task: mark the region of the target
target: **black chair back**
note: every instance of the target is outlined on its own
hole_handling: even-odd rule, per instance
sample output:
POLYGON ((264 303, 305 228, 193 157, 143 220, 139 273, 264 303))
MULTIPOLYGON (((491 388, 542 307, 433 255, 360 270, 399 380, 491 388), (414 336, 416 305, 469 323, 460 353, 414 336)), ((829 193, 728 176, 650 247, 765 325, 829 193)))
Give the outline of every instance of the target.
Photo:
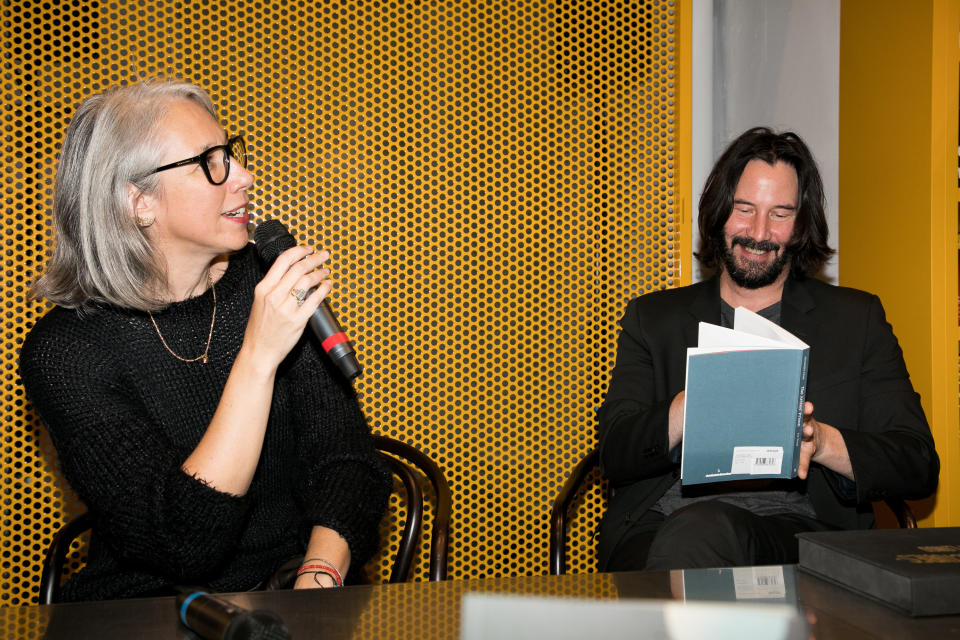
MULTIPOLYGON (((432 529, 429 581, 441 581, 446 579, 450 519, 452 508, 451 491, 443 474, 435 462, 413 446, 385 436, 375 435, 374 444, 393 473, 400 478, 406 493, 407 512, 389 582, 394 583, 407 581, 420 538, 424 507, 423 495, 415 474, 409 464, 419 470, 431 482, 437 501, 432 529)), ((52 604, 59 601, 62 576, 65 562, 73 541, 91 528, 93 523, 90 513, 84 513, 63 525, 55 535, 45 555, 41 575, 39 604, 52 604)), ((270 582, 280 584, 288 581, 282 577, 270 582)))
POLYGON ((561 488, 553 503, 550 520, 549 569, 550 575, 565 575, 567 568, 567 537, 572 508, 578 497, 582 495, 583 483, 590 477, 592 472, 598 467, 599 459, 598 449, 592 448, 577 464, 561 488))
MULTIPOLYGON (((555 499, 551 510, 550 525, 549 571, 551 575, 562 575, 566 573, 567 547, 567 537, 572 508, 578 497, 582 495, 583 484, 599 466, 599 453, 597 448, 592 448, 574 468, 555 499)), ((886 499, 886 503, 895 516, 900 528, 917 528, 917 521, 910 507, 905 501, 898 499, 886 499)))
POLYGON ((92 524, 92 517, 87 513, 83 513, 76 518, 64 524, 54 536, 45 556, 41 574, 39 604, 51 604, 59 602, 61 578, 65 562, 73 541, 91 528, 92 524))
POLYGON ((435 462, 413 446, 386 436, 374 435, 374 443, 387 463, 404 484, 407 494, 408 514, 402 530, 400 542, 389 582, 393 583, 406 581, 416 550, 423 518, 423 497, 414 475, 406 465, 394 456, 400 457, 417 468, 430 481, 436 497, 435 515, 432 525, 429 577, 430 581, 446 580, 450 516, 452 509, 452 500, 450 488, 442 472, 435 462))

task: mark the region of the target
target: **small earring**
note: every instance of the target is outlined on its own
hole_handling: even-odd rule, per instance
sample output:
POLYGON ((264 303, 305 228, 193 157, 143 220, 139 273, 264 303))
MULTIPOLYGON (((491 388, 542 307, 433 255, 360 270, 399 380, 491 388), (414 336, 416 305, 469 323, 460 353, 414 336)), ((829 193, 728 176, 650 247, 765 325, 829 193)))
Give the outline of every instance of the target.
POLYGON ((154 223, 155 219, 154 217, 137 216, 136 221, 137 225, 141 228, 145 228, 149 227, 154 223))

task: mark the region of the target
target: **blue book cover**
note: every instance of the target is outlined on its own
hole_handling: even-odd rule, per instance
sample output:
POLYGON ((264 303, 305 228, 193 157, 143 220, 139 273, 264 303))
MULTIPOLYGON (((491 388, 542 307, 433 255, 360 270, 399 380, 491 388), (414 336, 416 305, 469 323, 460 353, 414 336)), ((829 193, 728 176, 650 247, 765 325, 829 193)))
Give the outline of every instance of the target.
POLYGON ((809 349, 804 343, 776 325, 745 309, 737 308, 733 330, 702 323, 698 346, 688 350, 681 465, 682 484, 687 485, 737 480, 768 478, 791 478, 796 476, 801 438, 809 349))

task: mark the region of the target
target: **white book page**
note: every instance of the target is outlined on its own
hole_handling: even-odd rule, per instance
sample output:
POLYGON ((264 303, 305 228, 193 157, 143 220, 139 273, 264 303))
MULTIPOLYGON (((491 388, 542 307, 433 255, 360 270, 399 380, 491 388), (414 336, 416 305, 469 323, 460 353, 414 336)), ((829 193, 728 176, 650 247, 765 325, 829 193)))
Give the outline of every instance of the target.
POLYGON ((735 311, 734 324, 734 331, 745 332, 777 341, 785 342, 789 345, 804 348, 809 346, 792 334, 776 324, 765 318, 743 307, 737 307, 735 311))
POLYGON ((735 352, 752 351, 795 349, 792 345, 785 345, 779 343, 775 345, 754 345, 738 346, 723 345, 707 347, 687 347, 687 354, 688 360, 690 357, 707 354, 735 352))
POLYGON ((723 347, 729 349, 737 347, 751 348, 764 347, 782 348, 796 346, 796 342, 785 343, 774 338, 766 337, 747 332, 726 328, 708 323, 700 322, 698 333, 698 348, 723 347))

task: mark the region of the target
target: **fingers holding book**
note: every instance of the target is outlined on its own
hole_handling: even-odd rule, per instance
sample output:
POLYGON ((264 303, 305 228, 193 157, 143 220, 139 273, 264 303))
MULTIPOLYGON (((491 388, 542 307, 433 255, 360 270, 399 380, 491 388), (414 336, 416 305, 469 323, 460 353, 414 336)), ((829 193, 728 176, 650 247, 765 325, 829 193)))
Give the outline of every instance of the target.
POLYGON ((852 468, 845 442, 840 431, 828 424, 819 421, 814 418, 814 404, 808 401, 804 405, 804 420, 802 430, 802 440, 797 474, 800 479, 807 479, 810 463, 815 462, 842 475, 850 480, 854 480, 852 468))

